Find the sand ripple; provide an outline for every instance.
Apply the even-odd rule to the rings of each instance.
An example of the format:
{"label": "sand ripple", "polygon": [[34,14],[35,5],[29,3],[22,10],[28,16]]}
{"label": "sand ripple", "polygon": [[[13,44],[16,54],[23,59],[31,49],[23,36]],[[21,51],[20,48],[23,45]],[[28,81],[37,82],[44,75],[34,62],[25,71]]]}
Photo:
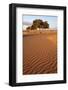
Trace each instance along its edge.
{"label": "sand ripple", "polygon": [[57,33],[53,34],[55,35],[41,35],[43,34],[38,35],[30,36],[32,35],[28,36],[24,36],[23,44],[24,42],[23,46],[24,52],[23,50],[24,54],[23,52],[24,55],[23,60],[23,74],[27,74],[25,75],[30,74],[40,74],[53,73],[57,73]]}

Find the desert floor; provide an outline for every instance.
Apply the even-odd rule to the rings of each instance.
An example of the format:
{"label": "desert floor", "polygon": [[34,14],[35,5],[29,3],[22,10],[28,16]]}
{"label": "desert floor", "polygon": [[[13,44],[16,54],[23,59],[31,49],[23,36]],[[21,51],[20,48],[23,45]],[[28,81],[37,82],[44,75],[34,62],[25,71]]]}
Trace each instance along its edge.
{"label": "desert floor", "polygon": [[48,33],[43,34],[39,33],[41,34],[38,34],[34,35],[36,34],[32,35],[23,35],[23,73],[24,75],[35,74],[46,74],[57,73],[57,31],[55,31],[53,32],[55,33],[51,33],[54,31],[48,31],[50,32]]}

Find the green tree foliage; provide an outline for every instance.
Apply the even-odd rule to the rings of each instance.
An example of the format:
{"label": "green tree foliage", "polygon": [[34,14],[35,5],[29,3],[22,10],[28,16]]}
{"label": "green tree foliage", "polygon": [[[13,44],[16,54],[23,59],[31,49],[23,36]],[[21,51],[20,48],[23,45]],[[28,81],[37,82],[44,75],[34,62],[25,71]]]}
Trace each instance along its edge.
{"label": "green tree foliage", "polygon": [[31,29],[30,25],[29,27],[26,28],[26,30],[30,31]]}
{"label": "green tree foliage", "polygon": [[49,28],[49,25],[47,21],[44,22],[40,19],[36,19],[35,21],[34,19],[32,26],[31,27],[27,27],[27,31],[29,29],[34,30],[38,28]]}
{"label": "green tree foliage", "polygon": [[46,21],[43,23],[44,25],[43,24],[44,28],[49,28],[49,25],[47,21]]}
{"label": "green tree foliage", "polygon": [[31,28],[31,30],[33,30],[37,28],[37,26],[36,25],[32,25]]}

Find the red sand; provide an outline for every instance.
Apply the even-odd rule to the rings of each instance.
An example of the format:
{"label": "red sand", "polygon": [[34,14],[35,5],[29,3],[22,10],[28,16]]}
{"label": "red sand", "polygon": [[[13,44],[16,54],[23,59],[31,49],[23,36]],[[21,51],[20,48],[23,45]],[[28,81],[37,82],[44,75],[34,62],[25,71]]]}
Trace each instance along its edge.
{"label": "red sand", "polygon": [[23,51],[24,49],[23,53],[24,51],[23,62],[23,73],[24,75],[33,74],[44,74],[48,73],[46,74],[51,73],[57,73],[57,32],[56,32],[52,34],[52,32],[51,30],[51,34],[46,34],[48,35],[44,34],[32,35],[24,35],[23,38]]}

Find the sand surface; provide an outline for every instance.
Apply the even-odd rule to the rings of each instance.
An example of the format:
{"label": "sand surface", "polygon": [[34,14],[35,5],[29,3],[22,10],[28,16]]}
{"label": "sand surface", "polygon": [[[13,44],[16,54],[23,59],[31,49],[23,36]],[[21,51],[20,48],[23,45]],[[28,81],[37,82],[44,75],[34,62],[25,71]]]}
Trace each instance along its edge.
{"label": "sand surface", "polygon": [[57,32],[56,32],[52,34],[52,30],[50,35],[50,32],[49,34],[45,34],[31,35],[24,35],[23,38],[23,73],[24,75],[35,74],[47,74],[51,73],[49,74],[53,73],[57,73]]}

